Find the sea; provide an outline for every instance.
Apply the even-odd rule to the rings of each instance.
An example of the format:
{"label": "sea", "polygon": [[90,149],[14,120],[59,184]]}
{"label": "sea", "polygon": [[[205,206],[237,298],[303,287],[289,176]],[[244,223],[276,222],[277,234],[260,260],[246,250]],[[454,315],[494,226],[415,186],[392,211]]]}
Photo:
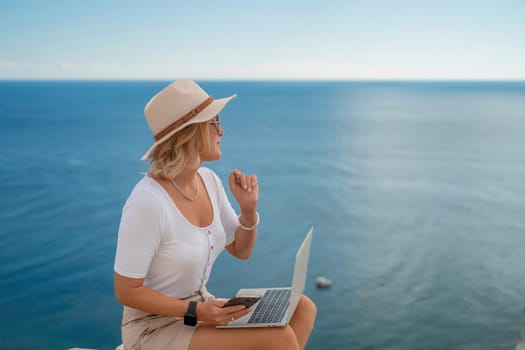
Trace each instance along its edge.
{"label": "sea", "polygon": [[[305,292],[317,305],[317,320],[306,349],[391,350],[511,350],[525,347],[525,82],[329,81],[200,81],[201,86],[215,98],[239,94],[221,113],[223,158],[204,165],[214,170],[225,183],[231,168],[258,175],[260,186],[259,212],[261,219],[257,243],[249,261],[236,260],[224,252],[216,262],[207,288],[217,296],[229,297],[242,287],[278,287],[290,285],[295,254],[309,227],[315,227]],[[113,293],[113,265],[121,209],[134,184],[141,179],[149,164],[139,159],[153,141],[142,111],[147,101],[170,81],[0,81],[0,349],[113,349],[120,344],[121,308]],[[317,288],[315,280],[320,275],[334,282],[330,288]]]}

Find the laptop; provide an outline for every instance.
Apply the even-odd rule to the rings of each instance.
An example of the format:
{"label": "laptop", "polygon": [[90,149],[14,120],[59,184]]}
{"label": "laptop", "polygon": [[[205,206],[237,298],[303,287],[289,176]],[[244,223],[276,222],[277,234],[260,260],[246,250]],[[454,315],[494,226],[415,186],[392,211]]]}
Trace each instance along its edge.
{"label": "laptop", "polygon": [[259,327],[281,327],[287,325],[293,315],[300,298],[304,291],[306,279],[312,237],[314,228],[311,227],[299,249],[296,256],[291,287],[275,288],[240,289],[235,296],[261,296],[261,299],[252,307],[252,311],[246,315],[223,326],[217,326],[217,328],[236,328]]}

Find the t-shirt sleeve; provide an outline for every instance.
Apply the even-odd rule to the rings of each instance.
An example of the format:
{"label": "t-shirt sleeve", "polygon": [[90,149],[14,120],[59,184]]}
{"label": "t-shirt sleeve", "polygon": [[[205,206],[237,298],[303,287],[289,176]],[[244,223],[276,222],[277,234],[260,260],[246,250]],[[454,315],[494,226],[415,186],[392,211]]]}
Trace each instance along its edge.
{"label": "t-shirt sleeve", "polygon": [[114,268],[115,272],[126,277],[135,278],[144,278],[148,271],[151,262],[160,245],[161,239],[163,220],[159,202],[151,192],[142,190],[133,191],[126,202],[122,211],[122,215],[118,233],[118,240]]}
{"label": "t-shirt sleeve", "polygon": [[210,170],[213,176],[214,181],[216,185],[218,196],[218,201],[221,221],[226,234],[226,241],[225,245],[231,244],[235,239],[235,233],[239,226],[238,217],[229,200],[223,185],[220,179],[214,172]]}

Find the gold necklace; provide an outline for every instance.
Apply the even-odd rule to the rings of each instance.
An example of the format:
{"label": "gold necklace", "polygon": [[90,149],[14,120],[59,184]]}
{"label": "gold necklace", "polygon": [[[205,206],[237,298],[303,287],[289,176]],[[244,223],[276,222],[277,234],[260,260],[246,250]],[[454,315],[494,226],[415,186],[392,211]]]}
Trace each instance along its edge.
{"label": "gold necklace", "polygon": [[194,183],[196,187],[196,194],[192,197],[188,196],[175,182],[174,180],[169,181],[171,182],[171,183],[175,188],[177,190],[183,195],[183,197],[190,201],[194,201],[199,197],[200,191],[200,186],[195,176],[194,181]]}

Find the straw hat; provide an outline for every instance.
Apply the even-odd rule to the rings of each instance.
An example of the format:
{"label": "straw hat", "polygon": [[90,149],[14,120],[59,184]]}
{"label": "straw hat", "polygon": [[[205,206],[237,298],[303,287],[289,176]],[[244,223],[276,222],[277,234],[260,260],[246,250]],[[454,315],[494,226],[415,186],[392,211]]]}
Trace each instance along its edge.
{"label": "straw hat", "polygon": [[168,139],[178,131],[191,124],[203,122],[207,121],[215,117],[225,106],[230,100],[234,99],[237,95],[233,95],[229,97],[220,99],[214,99],[207,94],[198,84],[191,80],[177,80],[166,87],[150,99],[145,108],[145,115],[149,126],[153,134],[155,142],[148,150],[141,159],[144,160],[150,158],[151,154],[155,147]]}

